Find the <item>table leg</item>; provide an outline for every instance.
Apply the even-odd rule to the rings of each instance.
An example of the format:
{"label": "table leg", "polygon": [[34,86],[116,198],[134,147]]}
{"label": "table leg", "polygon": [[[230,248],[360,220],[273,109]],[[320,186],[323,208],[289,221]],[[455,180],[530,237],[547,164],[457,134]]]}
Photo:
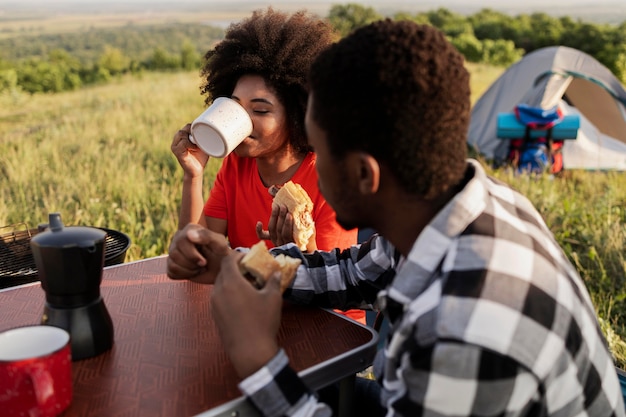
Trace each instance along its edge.
{"label": "table leg", "polygon": [[354,398],[354,392],[356,376],[354,373],[340,380],[339,393],[338,417],[352,417],[353,411],[352,407]]}

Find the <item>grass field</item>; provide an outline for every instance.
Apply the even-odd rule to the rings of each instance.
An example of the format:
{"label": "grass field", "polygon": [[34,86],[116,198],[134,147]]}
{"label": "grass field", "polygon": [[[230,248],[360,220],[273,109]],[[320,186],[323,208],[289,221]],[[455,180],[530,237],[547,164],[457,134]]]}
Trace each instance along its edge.
{"label": "grass field", "polygon": [[[32,226],[46,222],[48,212],[60,211],[68,224],[86,224],[119,229],[131,235],[134,243],[128,255],[130,260],[166,253],[169,236],[175,227],[182,171],[169,151],[169,143],[175,131],[202,111],[204,104],[199,92],[199,79],[196,72],[173,74],[146,73],[140,78],[122,78],[111,84],[59,94],[30,96],[18,93],[0,97],[0,226],[24,222]],[[501,69],[472,65],[475,94],[490,84],[489,80],[500,73]],[[219,161],[213,160],[207,172],[206,184],[210,184]]]}
{"label": "grass field", "polygon": [[0,38],[8,38],[27,35],[37,35],[70,33],[105,28],[114,28],[132,25],[151,25],[173,23],[207,23],[219,26],[224,26],[229,22],[235,21],[248,16],[248,12],[225,11],[197,12],[192,11],[172,13],[167,11],[148,11],[141,12],[91,14],[71,13],[62,14],[51,19],[44,15],[31,14],[20,18],[16,16],[11,20],[1,21],[2,29],[0,33]]}
{"label": "grass field", "polygon": [[198,79],[195,73],[176,74],[147,74],[141,79],[124,78],[112,84],[69,93],[36,96],[16,95],[2,97],[0,107],[0,225],[27,222],[31,227],[46,221],[49,212],[60,211],[66,224],[79,224],[113,228],[123,231],[132,237],[133,244],[128,254],[128,261],[165,253],[171,233],[175,229],[182,173],[168,148],[173,133],[203,109],[203,102],[198,90]]}
{"label": "grass field", "polygon": [[[28,7],[13,3],[12,7],[0,5],[0,38],[82,32],[105,28],[115,28],[124,26],[157,25],[176,23],[197,23],[225,27],[230,23],[248,17],[253,10],[267,7],[267,4],[233,1],[209,4],[200,3],[172,4],[154,2],[150,3],[130,1],[126,3],[116,2],[108,4],[104,2],[94,3],[90,2],[74,3],[52,2],[43,0],[39,7]],[[314,4],[304,3],[286,3],[275,7],[287,11],[295,11],[303,8],[324,17],[330,8],[330,3]]]}
{"label": "grass field", "polygon": [[[171,74],[146,73],[140,78],[122,78],[110,84],[62,94],[30,96],[17,92],[0,96],[0,227],[25,222],[30,228],[46,222],[48,213],[58,211],[67,225],[86,225],[111,228],[128,233],[133,243],[127,254],[127,261],[165,254],[171,237],[176,228],[182,177],[182,172],[169,148],[171,138],[180,127],[194,118],[204,107],[196,72]],[[515,176],[504,170],[489,170],[493,175],[509,183],[529,197],[538,208],[586,282],[618,366],[626,365],[626,346],[621,340],[626,333],[626,267],[624,243],[626,239],[626,176],[622,173],[567,172],[562,178]],[[473,100],[503,71],[499,68],[471,65]],[[206,173],[206,194],[221,160],[211,160]]]}

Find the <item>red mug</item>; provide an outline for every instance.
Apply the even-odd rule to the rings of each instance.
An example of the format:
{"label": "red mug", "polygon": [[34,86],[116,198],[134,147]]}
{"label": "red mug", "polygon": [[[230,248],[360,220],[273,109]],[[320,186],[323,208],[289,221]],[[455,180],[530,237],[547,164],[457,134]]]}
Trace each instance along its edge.
{"label": "red mug", "polygon": [[62,413],[69,405],[72,398],[71,349],[69,332],[57,327],[44,325],[34,325],[10,329],[0,333],[0,409],[5,417],[22,416],[55,417]]}

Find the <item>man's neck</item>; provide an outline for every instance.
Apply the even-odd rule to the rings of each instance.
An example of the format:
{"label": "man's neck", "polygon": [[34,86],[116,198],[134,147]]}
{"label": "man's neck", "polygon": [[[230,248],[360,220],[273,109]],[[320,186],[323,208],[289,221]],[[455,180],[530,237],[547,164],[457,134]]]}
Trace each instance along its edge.
{"label": "man's neck", "polygon": [[397,195],[392,199],[387,200],[395,202],[392,204],[387,204],[384,214],[378,218],[383,220],[375,228],[378,232],[391,242],[394,246],[403,256],[407,256],[412,248],[418,236],[437,214],[456,194],[458,190],[455,187],[434,200],[429,200],[419,199],[405,194]]}

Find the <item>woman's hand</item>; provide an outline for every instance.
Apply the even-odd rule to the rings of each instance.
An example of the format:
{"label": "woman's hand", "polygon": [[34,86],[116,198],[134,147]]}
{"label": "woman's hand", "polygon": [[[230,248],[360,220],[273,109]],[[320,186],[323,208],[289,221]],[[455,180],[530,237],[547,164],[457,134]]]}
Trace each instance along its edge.
{"label": "woman's hand", "polygon": [[[295,242],[294,237],[294,221],[292,216],[285,205],[280,205],[274,204],[272,207],[272,212],[268,224],[268,230],[263,230],[262,222],[257,222],[256,226],[257,238],[265,240],[271,240],[274,246],[280,246],[288,243]],[[307,245],[306,252],[312,252],[317,250],[315,229]]]}
{"label": "woman's hand", "polygon": [[293,217],[289,214],[286,206],[272,205],[272,212],[268,224],[268,230],[263,230],[261,221],[257,222],[256,229],[258,239],[271,240],[274,246],[279,246],[287,243],[294,242],[293,235]]}
{"label": "woman's hand", "polygon": [[217,326],[225,351],[229,356],[239,377],[243,379],[251,375],[262,367],[278,353],[277,336],[280,324],[282,303],[282,294],[280,288],[280,273],[275,273],[261,290],[258,290],[247,281],[241,273],[238,264],[244,254],[233,251],[229,256],[222,259],[221,270],[216,279],[214,288],[211,294],[211,306],[214,320]]}
{"label": "woman's hand", "polygon": [[207,155],[188,139],[191,131],[191,124],[187,124],[174,135],[171,145],[171,150],[177,159],[184,171],[186,176],[193,178],[203,175],[204,169],[210,157]]}

